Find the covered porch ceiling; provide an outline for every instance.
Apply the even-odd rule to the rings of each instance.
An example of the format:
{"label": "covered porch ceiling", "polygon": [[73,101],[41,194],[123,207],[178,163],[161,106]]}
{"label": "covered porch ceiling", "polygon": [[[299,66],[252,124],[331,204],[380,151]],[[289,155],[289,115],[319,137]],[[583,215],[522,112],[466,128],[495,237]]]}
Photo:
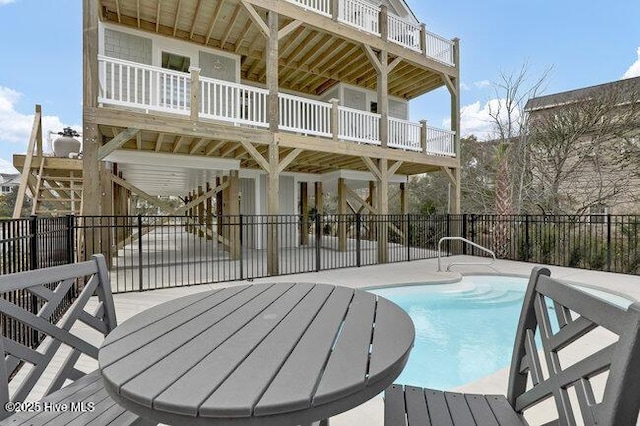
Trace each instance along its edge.
{"label": "covered porch ceiling", "polygon": [[[262,84],[266,83],[266,40],[259,28],[253,21],[245,5],[239,0],[100,0],[102,20],[187,41],[241,55],[241,78],[246,81]],[[376,73],[361,45],[315,26],[299,25],[280,40],[279,83],[281,88],[314,95],[321,95],[340,81],[372,90],[376,89]],[[389,75],[389,93],[400,98],[411,99],[438,88],[445,84],[441,73],[402,59]],[[279,23],[281,29],[291,23],[293,19],[282,16]],[[266,10],[256,8],[258,14],[265,21]],[[390,62],[397,58],[391,55]]]}

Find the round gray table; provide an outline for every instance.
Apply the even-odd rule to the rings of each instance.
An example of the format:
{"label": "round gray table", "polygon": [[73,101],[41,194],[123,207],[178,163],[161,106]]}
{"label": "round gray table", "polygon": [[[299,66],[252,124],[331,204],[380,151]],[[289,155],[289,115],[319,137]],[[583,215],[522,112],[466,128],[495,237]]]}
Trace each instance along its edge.
{"label": "round gray table", "polygon": [[99,362],[106,389],[116,402],[133,412],[154,421],[171,424],[208,425],[290,425],[307,424],[348,410],[377,395],[393,382],[403,369],[413,345],[415,332],[411,320],[403,310],[388,300],[367,292],[338,286],[303,283],[277,283],[239,286],[193,294],[156,306],[127,320],[108,335],[99,352]]}

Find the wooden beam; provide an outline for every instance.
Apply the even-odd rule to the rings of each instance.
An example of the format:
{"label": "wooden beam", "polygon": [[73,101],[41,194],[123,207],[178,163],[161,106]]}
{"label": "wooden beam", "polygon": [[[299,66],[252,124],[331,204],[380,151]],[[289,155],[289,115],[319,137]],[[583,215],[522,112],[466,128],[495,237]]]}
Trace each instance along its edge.
{"label": "wooden beam", "polygon": [[205,138],[200,138],[198,142],[194,144],[193,145],[190,151],[191,156],[193,154],[194,154],[199,151],[202,147],[210,142],[210,140]]}
{"label": "wooden beam", "polygon": [[393,71],[396,67],[398,65],[402,62],[402,57],[399,56],[389,63],[388,67],[388,71],[389,73]]}
{"label": "wooden beam", "polygon": [[164,138],[165,135],[162,133],[158,133],[158,136],[156,140],[155,148],[155,152],[160,152]]}
{"label": "wooden beam", "polygon": [[270,168],[269,162],[258,152],[251,142],[245,141],[240,141],[242,145],[251,156],[258,164],[261,168],[267,172],[269,172]]}
{"label": "wooden beam", "polygon": [[389,177],[393,176],[398,170],[402,165],[404,163],[401,161],[397,161],[391,166],[390,166],[388,171]]}
{"label": "wooden beam", "polygon": [[160,24],[160,20],[161,8],[162,0],[158,0],[157,2],[156,15],[156,27],[155,29],[157,34],[159,32]]}
{"label": "wooden beam", "polygon": [[217,4],[211,19],[209,23],[209,28],[203,44],[208,45],[212,34],[215,27],[215,24],[221,12],[225,0],[218,0]]}
{"label": "wooden beam", "polygon": [[237,5],[230,20],[224,33],[220,41],[220,46],[223,50],[224,48],[226,43],[235,25],[242,7],[239,5]]}
{"label": "wooden beam", "polygon": [[370,171],[371,171],[378,180],[382,180],[382,176],[381,171],[369,157],[362,157],[362,160]]}
{"label": "wooden beam", "polygon": [[227,141],[219,141],[215,143],[210,144],[212,145],[208,147],[207,148],[205,154],[207,156],[209,156],[222,147],[226,142]]}
{"label": "wooden beam", "polygon": [[175,37],[177,32],[178,26],[181,10],[182,0],[178,0],[176,12],[174,22],[173,37]]}
{"label": "wooden beam", "polygon": [[445,171],[445,176],[448,178],[451,183],[455,185],[457,183],[454,174],[451,169],[446,167],[442,167],[441,169],[444,173]]}
{"label": "wooden beam", "polygon": [[292,151],[282,160],[280,162],[278,169],[278,173],[282,173],[298,156],[298,155],[304,151],[302,148],[297,148]]}
{"label": "wooden beam", "polygon": [[[246,20],[246,22],[243,30],[236,42],[234,51],[236,54],[241,47],[242,43],[251,29],[252,27],[252,22],[250,18]],[[244,55],[240,61],[244,61],[248,58]]]}
{"label": "wooden beam", "polygon": [[193,35],[195,30],[197,19],[200,15],[201,6],[202,4],[202,0],[198,0],[194,15],[193,16],[190,34],[188,38],[193,39]]}
{"label": "wooden beam", "polygon": [[382,65],[379,59],[376,54],[372,49],[371,47],[367,45],[363,45],[364,50],[369,60],[374,67],[378,73],[382,72]]}
{"label": "wooden beam", "polygon": [[255,9],[253,5],[249,3],[245,0],[241,0],[241,4],[244,6],[248,13],[250,18],[257,26],[260,31],[264,37],[269,38],[269,28],[262,18]]}
{"label": "wooden beam", "polygon": [[302,21],[294,20],[288,24],[278,31],[278,40],[280,40],[287,36],[292,32],[302,25]]}
{"label": "wooden beam", "polygon": [[119,177],[115,175],[111,174],[111,181],[135,194],[142,199],[160,208],[168,213],[175,209],[167,203],[166,203],[154,196],[150,195],[139,188]]}
{"label": "wooden beam", "polygon": [[139,136],[140,130],[136,128],[127,128],[112,139],[106,144],[98,148],[97,160],[99,161],[102,160],[114,151],[120,148],[128,141],[135,136]]}
{"label": "wooden beam", "polygon": [[173,153],[177,153],[181,147],[185,142],[185,138],[184,136],[180,136],[176,142],[173,149]]}
{"label": "wooden beam", "polygon": [[35,111],[34,120],[27,150],[24,166],[21,170],[22,174],[13,213],[13,218],[19,218],[20,216],[28,183],[28,178],[31,173],[32,163],[35,146],[37,142],[37,136],[42,125],[41,122],[42,111],[40,105],[35,105]]}

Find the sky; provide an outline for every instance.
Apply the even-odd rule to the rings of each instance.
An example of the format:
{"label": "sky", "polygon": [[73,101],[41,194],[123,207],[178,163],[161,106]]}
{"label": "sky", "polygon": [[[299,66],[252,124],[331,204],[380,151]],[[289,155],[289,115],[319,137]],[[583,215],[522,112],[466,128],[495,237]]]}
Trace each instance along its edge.
{"label": "sky", "polygon": [[[482,138],[490,137],[488,106],[500,102],[501,97],[491,85],[500,79],[500,73],[515,73],[526,64],[531,83],[537,80],[549,67],[553,68],[544,85],[544,94],[555,93],[640,75],[640,0],[612,0],[604,4],[573,0],[535,0],[526,2],[509,0],[462,0],[445,2],[432,0],[408,0],[409,5],[428,30],[448,38],[461,38],[461,132],[463,136],[474,134]],[[35,103],[42,104],[45,141],[49,131],[59,132],[65,125],[81,130],[82,114],[82,0],[0,0],[0,152],[0,171],[11,171],[12,154],[25,152],[31,130]],[[449,121],[449,96],[445,88],[411,101],[411,120],[426,119],[430,125],[447,128]]]}

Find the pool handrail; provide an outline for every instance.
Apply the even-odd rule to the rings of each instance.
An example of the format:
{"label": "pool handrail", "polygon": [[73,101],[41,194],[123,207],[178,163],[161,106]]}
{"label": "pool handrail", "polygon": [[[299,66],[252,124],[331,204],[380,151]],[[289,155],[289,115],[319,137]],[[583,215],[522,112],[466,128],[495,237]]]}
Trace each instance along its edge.
{"label": "pool handrail", "polygon": [[446,270],[448,272],[450,272],[450,268],[455,265],[471,265],[490,266],[494,264],[496,260],[495,253],[491,250],[465,238],[461,237],[443,237],[439,239],[438,246],[437,272],[442,272],[441,267],[441,245],[443,241],[449,241],[453,240],[457,241],[461,241],[486,252],[492,256],[493,260],[487,263],[483,262],[456,262],[448,264]]}

